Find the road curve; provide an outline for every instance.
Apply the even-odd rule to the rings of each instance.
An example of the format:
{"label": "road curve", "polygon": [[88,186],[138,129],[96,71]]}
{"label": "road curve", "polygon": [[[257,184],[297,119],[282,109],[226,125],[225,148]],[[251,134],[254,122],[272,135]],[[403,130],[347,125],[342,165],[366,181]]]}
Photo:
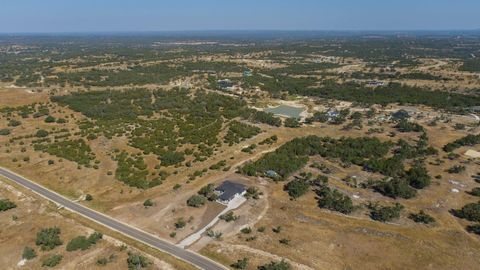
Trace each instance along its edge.
{"label": "road curve", "polygon": [[22,186],[29,189],[45,198],[70,210],[109,228],[119,232],[136,240],[170,254],[199,268],[209,270],[225,270],[226,268],[219,264],[211,260],[196,253],[181,248],[158,237],[121,222],[115,219],[93,210],[82,205],[74,202],[50,190],[6,169],[0,167],[0,175],[1,175]]}

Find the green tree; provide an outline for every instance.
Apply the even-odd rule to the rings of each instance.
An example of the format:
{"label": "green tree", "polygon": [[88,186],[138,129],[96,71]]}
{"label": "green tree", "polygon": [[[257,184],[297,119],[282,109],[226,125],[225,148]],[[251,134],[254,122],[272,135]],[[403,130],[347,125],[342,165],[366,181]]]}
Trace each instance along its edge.
{"label": "green tree", "polygon": [[148,199],[144,201],[143,206],[146,208],[154,206],[154,204],[153,200],[149,199]]}
{"label": "green tree", "polygon": [[6,211],[17,207],[17,205],[13,202],[7,199],[1,199],[0,202],[0,212]]}
{"label": "green tree", "polygon": [[284,188],[292,198],[296,199],[306,194],[309,189],[310,185],[307,181],[300,179],[298,180],[293,180],[288,183],[284,186]]}
{"label": "green tree", "polygon": [[283,260],[279,262],[275,262],[273,261],[268,264],[263,265],[258,267],[257,269],[260,270],[289,270],[291,269],[291,265]]}
{"label": "green tree", "polygon": [[127,265],[129,270],[134,270],[148,267],[151,263],[147,260],[147,258],[139,254],[136,254],[129,251],[127,261]]}
{"label": "green tree", "polygon": [[42,267],[53,267],[59,264],[61,261],[63,257],[62,255],[53,255],[46,257],[42,262]]}
{"label": "green tree", "polygon": [[426,213],[422,210],[418,213],[413,213],[409,215],[409,218],[413,220],[414,222],[419,223],[429,224],[435,222],[435,219],[431,216]]}
{"label": "green tree", "polygon": [[232,268],[237,269],[247,269],[248,263],[248,258],[244,258],[240,260],[239,260],[231,265]]}
{"label": "green tree", "polygon": [[37,255],[34,249],[30,247],[25,247],[22,254],[22,258],[28,260],[30,260],[36,257]]}
{"label": "green tree", "polygon": [[53,123],[57,120],[52,116],[50,115],[46,117],[44,121],[47,123]]}
{"label": "green tree", "polygon": [[205,203],[205,197],[204,197],[200,195],[192,195],[187,201],[187,205],[193,207],[199,207],[204,205]]}
{"label": "green tree", "polygon": [[48,132],[42,129],[41,129],[37,131],[35,135],[36,137],[43,138],[48,136],[49,134]]}
{"label": "green tree", "polygon": [[57,227],[53,227],[51,228],[43,229],[39,232],[37,233],[36,244],[36,245],[41,247],[41,250],[50,250],[55,248],[55,247],[63,244],[62,240],[60,238],[61,229]]}

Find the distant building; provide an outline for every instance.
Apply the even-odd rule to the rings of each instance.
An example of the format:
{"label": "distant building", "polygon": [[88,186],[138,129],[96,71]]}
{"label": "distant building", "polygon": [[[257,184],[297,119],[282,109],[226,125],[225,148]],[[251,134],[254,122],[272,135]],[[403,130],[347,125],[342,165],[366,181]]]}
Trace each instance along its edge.
{"label": "distant building", "polygon": [[405,110],[401,109],[402,110],[399,110],[391,115],[392,117],[392,119],[397,120],[405,120],[409,118],[410,118],[410,114]]}
{"label": "distant building", "polygon": [[241,196],[243,196],[246,192],[246,188],[243,184],[237,183],[227,180],[215,189],[215,192],[218,196],[217,202],[224,204],[227,204],[235,198]]}
{"label": "distant building", "polygon": [[476,113],[480,112],[480,106],[473,106],[469,108],[470,111]]}
{"label": "distant building", "polygon": [[380,86],[384,86],[386,84],[382,81],[378,81],[375,80],[367,82],[367,85],[370,86],[376,87]]}
{"label": "distant building", "polygon": [[251,70],[247,69],[245,71],[244,69],[243,76],[246,77],[251,77],[253,74]]}
{"label": "distant building", "polygon": [[224,80],[218,80],[217,83],[218,87],[221,89],[225,90],[229,88],[233,87],[233,82],[231,80],[227,79],[222,79]]}
{"label": "distant building", "polygon": [[267,170],[265,173],[266,176],[275,180],[280,178],[280,175],[276,172],[272,170]]}

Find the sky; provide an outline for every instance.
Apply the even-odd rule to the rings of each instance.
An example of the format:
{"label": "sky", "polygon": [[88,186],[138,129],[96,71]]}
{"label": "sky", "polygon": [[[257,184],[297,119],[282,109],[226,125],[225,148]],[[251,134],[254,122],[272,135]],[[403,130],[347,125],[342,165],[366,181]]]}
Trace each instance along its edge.
{"label": "sky", "polygon": [[155,31],[228,30],[461,30],[480,29],[480,0],[0,0],[0,33],[36,33],[59,32],[120,32]]}

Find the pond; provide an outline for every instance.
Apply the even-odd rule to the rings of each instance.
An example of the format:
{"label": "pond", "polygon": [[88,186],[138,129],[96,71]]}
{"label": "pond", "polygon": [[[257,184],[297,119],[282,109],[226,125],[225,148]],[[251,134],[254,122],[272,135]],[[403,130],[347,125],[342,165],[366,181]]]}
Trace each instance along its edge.
{"label": "pond", "polygon": [[301,118],[301,114],[305,109],[301,107],[295,107],[287,105],[278,105],[280,106],[265,109],[265,112],[270,112],[276,115],[289,117],[290,118]]}

